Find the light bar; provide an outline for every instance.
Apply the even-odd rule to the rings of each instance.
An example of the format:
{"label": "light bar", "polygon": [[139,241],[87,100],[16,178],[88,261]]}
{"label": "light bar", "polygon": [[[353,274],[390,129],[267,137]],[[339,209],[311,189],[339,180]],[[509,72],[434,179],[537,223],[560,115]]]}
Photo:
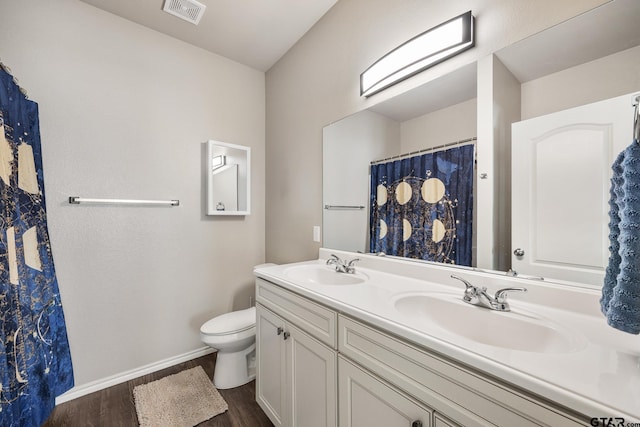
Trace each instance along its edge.
{"label": "light bar", "polygon": [[367,97],[372,95],[466,50],[474,46],[475,42],[474,35],[474,18],[470,11],[463,14],[424,32],[404,43],[378,60],[360,75],[360,95]]}

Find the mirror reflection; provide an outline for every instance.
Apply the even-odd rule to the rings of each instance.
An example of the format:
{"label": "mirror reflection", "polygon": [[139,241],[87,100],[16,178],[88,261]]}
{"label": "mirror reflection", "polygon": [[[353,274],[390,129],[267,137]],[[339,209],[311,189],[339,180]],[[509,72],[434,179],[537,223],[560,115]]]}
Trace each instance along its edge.
{"label": "mirror reflection", "polygon": [[249,177],[250,169],[250,147],[243,146],[212,140],[207,142],[207,215],[246,215],[250,213]]}
{"label": "mirror reflection", "polygon": [[[612,125],[608,141],[590,137],[603,155],[589,163],[597,166],[593,174],[585,173],[585,167],[573,172],[570,152],[557,157],[550,141],[545,146],[550,156],[544,161],[559,160],[564,176],[579,175],[597,182],[597,191],[579,206],[598,211],[581,225],[595,229],[594,239],[577,241],[584,247],[592,244],[595,262],[583,267],[592,271],[588,274],[576,273],[574,266],[558,269],[554,267],[570,259],[575,262],[580,253],[550,245],[531,250],[515,231],[512,245],[512,180],[521,180],[525,171],[519,166],[511,168],[512,125],[591,103],[640,92],[640,83],[635,72],[640,65],[640,28],[632,17],[640,15],[640,3],[632,0],[616,0],[492,54],[493,74],[487,77],[477,64],[472,64],[401,95],[327,126],[323,131],[323,247],[365,252],[380,252],[371,242],[371,207],[378,205],[377,192],[371,189],[371,162],[421,151],[436,152],[446,150],[436,147],[477,136],[477,165],[473,190],[472,267],[505,271],[513,268],[521,276],[543,277],[547,280],[569,281],[601,286],[607,250],[605,234],[607,216],[602,195],[608,191],[609,168],[621,146],[631,142],[632,125],[625,127],[634,112],[629,103],[621,124]],[[539,235],[564,232],[574,225],[563,210],[548,211],[536,205],[524,209],[533,213]],[[489,82],[495,89],[492,99],[481,95],[476,88]],[[525,232],[537,238],[530,223],[524,225]],[[487,122],[495,126],[490,135],[483,131]],[[584,154],[583,147],[573,147],[572,152]],[[430,236],[438,237],[432,221]],[[567,241],[566,236],[555,236],[556,242]],[[537,255],[545,249],[546,260]],[[592,28],[600,28],[597,35]]]}

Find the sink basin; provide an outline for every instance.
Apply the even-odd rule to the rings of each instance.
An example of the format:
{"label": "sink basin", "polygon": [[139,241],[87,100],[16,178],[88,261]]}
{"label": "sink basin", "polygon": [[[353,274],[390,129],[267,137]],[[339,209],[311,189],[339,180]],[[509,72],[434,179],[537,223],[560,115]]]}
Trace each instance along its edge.
{"label": "sink basin", "polygon": [[288,268],[284,271],[284,275],[293,281],[310,284],[329,285],[351,285],[365,282],[368,278],[365,274],[358,272],[352,274],[348,273],[340,273],[335,271],[334,267],[323,265],[302,265]]}
{"label": "sink basin", "polygon": [[463,301],[460,295],[444,293],[403,294],[393,299],[394,307],[405,316],[413,316],[424,323],[425,327],[434,325],[448,332],[483,344],[514,350],[541,353],[562,353],[576,351],[586,346],[586,340],[560,325],[548,320],[520,310],[507,312],[501,312],[471,305]]}

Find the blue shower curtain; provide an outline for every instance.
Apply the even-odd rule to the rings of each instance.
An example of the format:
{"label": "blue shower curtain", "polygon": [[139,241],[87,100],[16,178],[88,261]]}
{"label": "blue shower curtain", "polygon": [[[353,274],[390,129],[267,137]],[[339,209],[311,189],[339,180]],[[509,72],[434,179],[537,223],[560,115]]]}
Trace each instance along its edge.
{"label": "blue shower curtain", "polygon": [[382,252],[386,254],[460,265],[470,266],[472,262],[473,177],[474,173],[474,145],[470,144],[450,149],[371,166],[370,221],[370,252]]}
{"label": "blue shower curtain", "polygon": [[55,273],[47,228],[38,111],[38,105],[24,96],[11,75],[0,66],[0,203],[0,425],[20,427],[40,426],[47,418],[55,406],[55,397],[73,387],[73,373],[65,323]]}

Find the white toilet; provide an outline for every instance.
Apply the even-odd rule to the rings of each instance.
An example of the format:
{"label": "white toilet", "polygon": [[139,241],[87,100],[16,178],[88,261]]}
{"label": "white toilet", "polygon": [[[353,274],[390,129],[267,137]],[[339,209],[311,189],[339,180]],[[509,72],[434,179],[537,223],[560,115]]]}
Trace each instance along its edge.
{"label": "white toilet", "polygon": [[213,380],[214,386],[219,389],[227,389],[237,387],[252,381],[255,377],[255,347],[256,325],[256,311],[255,307],[228,313],[216,317],[203,324],[200,330],[201,340],[206,344],[218,350]]}

